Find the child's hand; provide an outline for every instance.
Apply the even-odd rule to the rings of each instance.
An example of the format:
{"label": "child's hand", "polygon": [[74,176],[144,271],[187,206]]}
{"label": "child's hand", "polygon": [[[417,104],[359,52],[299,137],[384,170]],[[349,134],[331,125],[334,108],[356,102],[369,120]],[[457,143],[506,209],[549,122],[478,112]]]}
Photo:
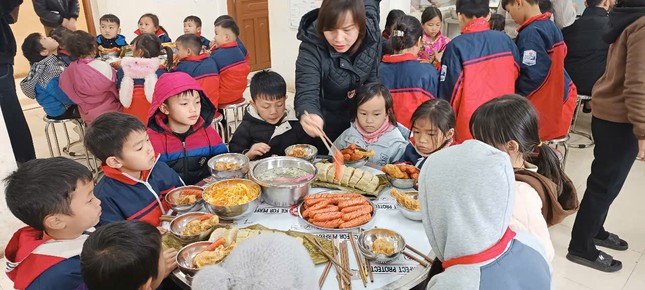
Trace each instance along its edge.
{"label": "child's hand", "polygon": [[320,136],[323,130],[324,122],[320,115],[314,114],[305,114],[301,116],[300,122],[305,132],[310,136],[315,138]]}
{"label": "child's hand", "polygon": [[271,147],[268,144],[264,143],[255,143],[246,154],[249,159],[253,159],[259,156],[261,156],[265,154],[270,151]]}
{"label": "child's hand", "polygon": [[165,273],[159,273],[165,275],[162,277],[168,277],[177,267],[176,257],[178,253],[177,249],[171,248],[169,249],[163,250],[163,257],[165,265]]}

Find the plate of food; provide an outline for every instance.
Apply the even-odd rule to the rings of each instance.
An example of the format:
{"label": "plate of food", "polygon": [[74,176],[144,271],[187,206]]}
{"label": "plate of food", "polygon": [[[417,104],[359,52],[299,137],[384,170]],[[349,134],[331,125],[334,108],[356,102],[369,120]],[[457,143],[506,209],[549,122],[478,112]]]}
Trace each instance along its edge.
{"label": "plate of food", "polygon": [[386,175],[391,184],[395,187],[403,189],[413,188],[418,180],[420,170],[413,165],[404,163],[399,163],[397,164],[388,164],[382,167],[382,170]]}
{"label": "plate of food", "polygon": [[307,161],[314,162],[315,159],[318,152],[317,148],[315,146],[308,144],[297,144],[289,146],[285,150],[286,156],[295,157],[307,160]]}
{"label": "plate of food", "polygon": [[309,195],[305,197],[303,202],[298,207],[298,217],[307,224],[320,229],[336,232],[354,230],[363,226],[367,227],[372,222],[376,212],[374,204],[366,198],[359,194],[351,192],[335,191],[329,191],[316,194]]}
{"label": "plate of food", "polygon": [[198,206],[201,205],[203,189],[198,186],[181,186],[183,187],[178,187],[172,190],[165,195],[165,201],[170,205],[172,209],[180,213],[187,212],[192,210]]}
{"label": "plate of food", "polygon": [[369,158],[374,156],[375,153],[373,149],[367,150],[359,147],[355,144],[351,143],[347,148],[340,150],[343,156],[344,162],[347,165],[356,168],[360,168],[364,166]]}
{"label": "plate of food", "polygon": [[312,185],[319,187],[323,187],[349,191],[371,196],[378,196],[381,190],[389,185],[386,176],[382,174],[375,174],[364,168],[355,168],[341,165],[342,177],[340,180],[336,179],[334,164],[327,162],[319,162],[315,164],[317,171],[316,178]]}
{"label": "plate of food", "polygon": [[390,192],[390,195],[395,198],[398,204],[398,208],[402,214],[402,215],[411,220],[420,221],[422,220],[422,216],[420,210],[420,203],[418,200],[418,192],[403,192],[396,189],[392,188]]}
{"label": "plate of food", "polygon": [[235,153],[227,153],[223,154],[217,155],[208,160],[207,164],[212,176],[217,180],[222,180],[240,178],[245,178],[249,171],[250,165],[249,167],[250,162],[247,156],[243,154]]}
{"label": "plate of food", "polygon": [[257,205],[257,200],[260,195],[261,190],[259,185],[251,180],[243,179],[231,179],[216,182],[206,188],[203,193],[204,204],[207,210],[217,215],[224,220],[238,219],[248,214],[254,210]]}
{"label": "plate of food", "polygon": [[169,229],[172,234],[179,239],[179,241],[185,244],[206,239],[219,224],[219,220],[218,216],[212,214],[199,212],[192,212],[176,216],[170,223]]}
{"label": "plate of food", "polygon": [[223,237],[213,242],[207,241],[197,242],[187,245],[178,252],[176,259],[180,271],[186,275],[192,276],[205,266],[217,264],[223,261],[235,247],[237,243],[233,242],[228,245]]}

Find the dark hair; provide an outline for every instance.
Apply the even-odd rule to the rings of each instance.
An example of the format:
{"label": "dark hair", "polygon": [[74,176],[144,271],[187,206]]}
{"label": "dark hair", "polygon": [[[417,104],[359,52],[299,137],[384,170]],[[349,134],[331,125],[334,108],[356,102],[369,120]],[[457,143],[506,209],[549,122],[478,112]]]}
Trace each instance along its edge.
{"label": "dark hair", "polygon": [[116,15],[110,14],[106,14],[100,17],[102,18],[99,19],[99,23],[101,22],[116,23],[119,27],[120,25],[120,20]]}
{"label": "dark hair", "polygon": [[[219,18],[218,16],[214,22],[214,26],[220,26],[220,24],[222,21],[229,20],[233,20],[234,22],[234,18],[232,16],[224,14],[225,15],[220,15]],[[239,37],[239,28],[235,36]]]}
{"label": "dark hair", "polygon": [[[393,33],[390,37],[390,44],[395,53],[404,49],[410,48],[415,46],[423,34],[423,29],[420,21],[416,17],[405,15],[399,19],[392,29]],[[402,37],[393,32],[395,31],[399,31],[403,33]]]}
{"label": "dark hair", "polygon": [[519,151],[524,155],[525,159],[539,147],[539,152],[535,160],[537,160],[538,172],[551,180],[557,185],[558,193],[562,193],[563,182],[565,175],[561,167],[557,156],[553,149],[547,145],[539,146],[541,143],[539,135],[537,112],[526,98],[516,94],[509,94],[494,99],[487,102],[474,111],[470,121],[470,130],[473,137],[492,146],[497,147],[503,146],[510,141],[516,141],[519,145]]}
{"label": "dark hair", "polygon": [[[489,0],[456,0],[456,12],[460,13],[469,18],[474,18],[483,17],[487,16],[490,12],[489,7]],[[501,0],[504,1],[514,1],[512,0]]]}
{"label": "dark hair", "polygon": [[499,14],[492,14],[489,20],[490,30],[504,31],[505,27],[505,18],[503,15]]}
{"label": "dark hair", "polygon": [[269,100],[276,100],[286,98],[286,83],[284,79],[281,75],[276,72],[268,70],[262,70],[254,75],[251,80],[250,87],[251,98],[255,101],[257,98],[261,98]]}
{"label": "dark hair", "polygon": [[23,54],[30,64],[43,60],[45,57],[40,54],[45,49],[40,42],[42,35],[39,33],[30,33],[25,39],[21,47]]}
{"label": "dark hair", "polygon": [[554,13],[553,5],[551,1],[549,0],[538,0],[538,5],[542,14],[543,13],[549,12]]}
{"label": "dark hair", "polygon": [[441,11],[436,7],[432,6],[425,8],[421,16],[421,22],[422,24],[428,22],[438,16],[441,21],[443,20],[443,16]]}
{"label": "dark hair", "polygon": [[197,27],[202,27],[202,23],[201,19],[197,16],[191,15],[186,17],[183,22],[187,22],[191,21],[195,23]]}
{"label": "dark hair", "polygon": [[191,49],[196,53],[200,53],[202,49],[202,45],[200,37],[199,37],[195,34],[184,34],[177,38],[175,42],[177,43],[181,43],[181,45]]}
{"label": "dark hair", "polygon": [[587,0],[585,1],[588,7],[596,7],[603,1],[601,0]]}
{"label": "dark hair", "polygon": [[71,198],[70,193],[76,189],[78,181],[93,182],[92,174],[86,167],[75,161],[64,157],[56,157],[44,159],[37,159],[26,162],[4,180],[6,184],[5,195],[7,206],[14,216],[26,224],[38,230],[46,230],[43,221],[47,216],[55,214],[73,215],[70,208]]}
{"label": "dark hair", "polygon": [[238,26],[234,20],[232,19],[224,19],[218,22],[215,22],[215,27],[220,27],[225,29],[229,29],[237,36],[239,36],[240,32],[240,30]]}
{"label": "dark hair", "polygon": [[167,35],[168,35],[168,33],[163,26],[160,25],[160,22],[158,16],[154,14],[150,13],[145,13],[147,14],[144,14],[140,17],[138,22],[142,21],[140,20],[146,17],[150,18],[152,21],[155,28],[160,29]]}
{"label": "dark hair", "polygon": [[67,40],[65,47],[70,54],[71,58],[75,60],[79,59],[83,57],[92,56],[96,56],[97,45],[95,37],[84,31],[78,30],[71,33]]}
{"label": "dark hair", "polygon": [[411,117],[410,124],[411,130],[414,126],[415,122],[421,119],[426,119],[430,121],[430,123],[444,134],[447,134],[450,129],[454,129],[456,126],[456,118],[452,106],[446,101],[442,99],[433,99],[424,102],[415,110]]}
{"label": "dark hair", "polygon": [[338,28],[337,26],[342,20],[343,15],[348,11],[352,15],[353,19],[359,30],[359,34],[357,39],[353,46],[349,50],[350,54],[357,52],[366,34],[366,12],[363,0],[323,0],[320,8],[318,14],[316,29],[319,36],[323,37],[325,31],[333,30]]}
{"label": "dark hair", "polygon": [[[551,11],[552,7],[552,3],[548,0],[526,0],[527,3],[533,5],[539,5],[541,13],[543,13],[547,11]],[[515,3],[516,0],[502,0],[501,5],[502,3],[502,7],[506,10],[506,6],[510,4]]]}
{"label": "dark hair", "polygon": [[392,27],[396,24],[397,20],[406,15],[402,10],[397,9],[393,9],[388,13],[384,29],[384,32],[391,36],[392,32]]}
{"label": "dark hair", "polygon": [[67,42],[69,37],[72,33],[74,31],[69,30],[69,29],[62,26],[58,26],[56,27],[50,31],[49,36],[50,37],[56,40],[59,44],[59,48],[64,49],[67,47]]}
{"label": "dark hair", "polygon": [[137,220],[130,220],[111,223],[100,227],[86,239],[83,245],[80,261],[81,273],[86,286],[91,290],[138,289],[147,282],[150,278],[155,279],[159,276],[159,261],[162,248],[161,235],[155,227],[145,222]]}
{"label": "dark hair", "polygon": [[388,115],[388,120],[392,125],[396,126],[398,125],[394,111],[393,99],[388,89],[382,84],[378,82],[374,82],[372,83],[368,83],[362,86],[358,89],[355,97],[353,103],[353,112],[352,121],[355,121],[358,113],[358,108],[363,104],[377,96],[382,96],[385,101],[385,108]]}
{"label": "dark hair", "polygon": [[104,163],[111,156],[121,157],[124,145],[129,135],[133,132],[145,132],[146,128],[144,124],[135,117],[128,114],[117,112],[109,112],[100,116],[91,123],[86,132],[84,140],[85,145],[91,153]]}
{"label": "dark hair", "polygon": [[147,58],[156,58],[160,56],[163,49],[165,51],[167,56],[166,67],[168,69],[172,68],[173,64],[173,52],[172,48],[168,47],[163,47],[160,38],[153,34],[144,33],[134,38],[131,44],[138,50],[139,50],[143,53],[142,57]]}

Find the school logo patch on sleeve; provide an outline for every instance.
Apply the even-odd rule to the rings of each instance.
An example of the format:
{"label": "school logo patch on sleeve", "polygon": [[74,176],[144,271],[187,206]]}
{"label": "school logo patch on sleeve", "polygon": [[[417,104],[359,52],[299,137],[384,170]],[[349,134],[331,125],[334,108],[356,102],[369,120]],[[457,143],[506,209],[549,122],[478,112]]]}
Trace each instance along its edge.
{"label": "school logo patch on sleeve", "polygon": [[524,50],[523,56],[522,63],[528,66],[532,66],[536,64],[537,57],[537,53],[533,50],[526,50],[525,52]]}
{"label": "school logo patch on sleeve", "polygon": [[447,72],[447,65],[442,65],[440,75],[440,81],[445,81]]}

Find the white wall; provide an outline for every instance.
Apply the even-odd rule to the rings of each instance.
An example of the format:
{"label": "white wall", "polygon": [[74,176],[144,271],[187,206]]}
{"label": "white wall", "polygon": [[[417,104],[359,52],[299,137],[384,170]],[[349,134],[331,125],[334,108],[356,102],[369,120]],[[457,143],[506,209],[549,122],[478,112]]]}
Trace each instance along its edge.
{"label": "white wall", "polygon": [[122,33],[129,42],[135,37],[134,30],[138,29],[137,24],[139,17],[146,13],[152,13],[157,15],[160,20],[160,24],[166,29],[173,40],[183,34],[183,20],[186,16],[195,15],[201,18],[202,22],[202,35],[210,39],[214,37],[214,30],[213,23],[216,18],[223,14],[227,14],[227,0],[91,0],[92,8],[95,19],[96,30],[99,34],[99,23],[98,19],[104,14],[110,13],[119,17],[121,21],[121,25]]}
{"label": "white wall", "polygon": [[[294,0],[269,0],[269,14],[270,32],[272,69],[282,75],[287,82],[288,90],[295,91],[295,64],[300,43],[296,38],[297,28],[290,28],[290,12],[289,1],[296,1]],[[380,5],[381,9],[381,27],[383,27],[388,12],[392,9],[400,9],[409,14],[410,8],[410,0],[383,0]]]}

